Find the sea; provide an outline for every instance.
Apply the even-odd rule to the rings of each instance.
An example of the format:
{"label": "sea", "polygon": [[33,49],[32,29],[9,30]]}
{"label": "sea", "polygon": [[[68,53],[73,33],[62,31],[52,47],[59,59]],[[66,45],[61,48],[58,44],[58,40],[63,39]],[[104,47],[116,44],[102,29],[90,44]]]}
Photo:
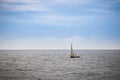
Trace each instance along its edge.
{"label": "sea", "polygon": [[75,50],[76,55],[78,55],[81,57],[79,58],[70,58],[70,51],[68,50],[0,50],[0,80],[120,80],[120,50]]}

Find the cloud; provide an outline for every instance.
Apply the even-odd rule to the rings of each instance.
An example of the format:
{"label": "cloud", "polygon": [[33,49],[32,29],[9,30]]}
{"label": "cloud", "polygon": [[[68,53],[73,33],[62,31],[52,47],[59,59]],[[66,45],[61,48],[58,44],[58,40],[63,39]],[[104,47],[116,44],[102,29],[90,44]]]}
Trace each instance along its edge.
{"label": "cloud", "polygon": [[67,49],[68,48],[67,45],[68,45],[73,41],[78,42],[80,39],[81,41],[81,39],[77,37],[67,38],[63,38],[63,39],[51,37],[48,37],[44,38],[39,38],[35,39],[31,38],[24,39],[26,38],[22,39],[18,39],[6,41],[1,43],[0,48],[1,49]]}
{"label": "cloud", "polygon": [[12,39],[8,41],[4,41],[2,44],[1,42],[0,49],[70,49],[70,45],[72,42],[74,49],[120,49],[119,43],[117,42],[106,41],[96,40],[95,39],[93,40],[94,39],[89,40],[82,38],[81,38],[77,36],[72,36],[74,37],[62,38],[49,37],[43,38],[30,38],[26,39],[28,38],[24,39],[26,38],[22,39],[14,39],[14,40]]}
{"label": "cloud", "polygon": [[68,4],[73,3],[79,4],[77,3],[81,4],[92,3],[97,1],[95,0],[91,1],[87,0],[43,0],[45,1],[41,0],[1,0],[0,2],[7,3],[39,3],[43,2],[41,3],[45,2],[48,3],[46,2],[57,4],[63,3],[61,4],[65,3],[67,4],[70,3]]}
{"label": "cloud", "polygon": [[109,7],[114,5],[115,6],[120,4],[120,0],[91,0],[93,1],[89,0],[49,0],[53,2],[52,3],[56,4],[60,4],[73,5],[81,5],[90,6],[94,6],[99,7],[97,6],[101,7],[99,6],[104,7]]}
{"label": "cloud", "polygon": [[2,19],[2,21],[5,20],[9,21],[14,23],[14,22],[22,24],[23,23],[27,24],[25,23],[33,24],[42,24],[53,25],[68,26],[72,26],[79,22],[79,20],[83,19],[82,20],[83,22],[85,18],[82,16],[70,16],[58,15],[54,14],[56,15],[50,14],[44,14],[38,15],[40,14],[36,14],[32,15],[34,14],[29,14],[22,17],[23,18],[16,16],[18,17],[14,16],[7,16],[2,14],[0,15]]}
{"label": "cloud", "polygon": [[35,2],[39,0],[37,0],[0,0],[0,2],[7,3],[37,3]]}
{"label": "cloud", "polygon": [[53,3],[58,4],[65,4],[69,5],[74,4],[85,5],[90,4],[96,2],[95,0],[89,1],[91,0],[51,0]]}
{"label": "cloud", "polygon": [[9,12],[14,11],[29,11],[33,12],[46,11],[50,11],[50,9],[41,5],[31,4],[17,5],[6,4],[2,4],[3,10],[4,11],[11,11]]}
{"label": "cloud", "polygon": [[[36,18],[38,17],[33,17],[34,22],[37,23],[41,23],[45,24],[56,25],[69,26],[74,25],[77,20],[79,20],[80,16],[79,18],[76,16],[71,16],[57,15],[41,15],[43,16]],[[82,17],[81,16],[81,18],[82,18]]]}
{"label": "cloud", "polygon": [[[54,27],[52,26],[61,27],[59,26],[66,27],[87,27],[85,26],[89,27],[93,27],[91,26],[98,27],[100,26],[94,26],[98,24],[97,23],[103,23],[110,18],[115,18],[115,16],[111,16],[109,18],[109,15],[107,16],[98,16],[94,15],[94,16],[76,15],[72,16],[68,15],[52,14],[36,14],[32,13],[30,14],[24,14],[21,16],[13,16],[15,15],[10,16],[2,14],[1,14],[0,18],[1,16],[1,21],[5,21],[10,23],[14,23],[12,24],[16,23],[18,25],[22,25],[24,26],[29,25],[31,27],[32,25],[36,25],[34,27],[38,25],[41,27],[42,26],[46,27],[44,26],[49,25],[49,27]],[[103,25],[105,24],[101,24],[99,25]],[[98,21],[101,20],[103,21]],[[96,24],[93,23],[95,23],[96,21]]]}
{"label": "cloud", "polygon": [[2,0],[0,4],[1,9],[4,11],[11,11],[9,12],[14,11],[20,11],[18,12],[25,11],[25,12],[27,11],[36,12],[45,11],[49,11],[52,10],[48,7],[43,5],[45,4],[42,4],[42,1],[40,4],[39,1],[35,0]]}
{"label": "cloud", "polygon": [[[22,2],[26,4],[15,4],[1,3],[2,7],[3,7],[3,11],[17,11],[22,13],[23,11],[25,12],[29,11],[34,12],[38,12],[37,14],[33,14],[32,12],[32,16],[28,16],[31,14],[29,13],[28,13],[24,16],[21,16],[21,18],[17,18],[18,15],[14,17],[13,15],[12,18],[10,14],[10,18],[8,16],[8,20],[10,19],[14,21],[16,22],[16,21],[25,23],[26,22],[44,24],[56,25],[69,26],[74,25],[80,23],[84,24],[85,23],[88,21],[91,21],[92,17],[93,17],[95,16],[90,17],[89,15],[92,13],[98,14],[99,12],[99,14],[103,13],[110,14],[114,14],[116,13],[111,10],[105,9],[95,8],[99,6],[100,6],[104,8],[106,6],[105,2],[104,4],[98,4],[97,1],[81,0],[83,1],[75,0],[69,0],[71,1],[65,0],[51,0],[51,3],[49,0],[47,3],[43,2],[40,0],[41,1],[35,0],[1,0],[4,2]],[[65,10],[63,9],[58,13],[55,9],[54,11],[55,6],[57,9],[57,5],[54,4],[58,4],[55,2],[62,3],[68,3],[72,2],[76,3],[87,4],[86,7],[85,9],[85,6],[82,7],[74,7],[77,8],[78,14],[77,12],[73,13],[72,13],[72,9],[71,11],[72,15],[74,16],[69,15],[65,15],[65,14],[69,14],[68,12],[64,11],[64,13],[61,13],[62,10]],[[95,5],[94,7],[96,7],[94,8],[92,7],[93,8],[89,7],[92,6]],[[41,12],[42,10],[43,14],[41,15],[40,11]],[[81,16],[81,11],[84,14],[82,15]],[[34,5],[33,2],[36,2]],[[79,8],[80,8],[80,12],[79,13]],[[30,17],[28,18],[26,18],[27,17],[25,16]],[[92,3],[90,4],[87,3]],[[78,15],[75,14],[77,13]],[[24,18],[22,17],[26,17]],[[67,4],[66,5],[67,7]],[[86,14],[88,15],[85,15]]]}
{"label": "cloud", "polygon": [[[118,0],[108,0],[110,1],[106,0],[101,0],[103,1],[95,0],[91,0],[93,1],[87,0],[1,0],[0,2],[1,2],[0,4],[2,8],[3,11],[17,11],[21,12],[22,11],[26,12],[28,11],[35,12],[48,11],[48,13],[58,13],[57,10],[59,9],[59,6],[64,7],[62,6],[67,7],[69,6],[70,8],[73,7],[78,10],[79,10],[80,8],[81,12],[86,13],[97,13],[95,14],[104,13],[109,14],[113,12],[117,12],[116,13],[120,11],[111,10],[117,6],[118,7],[119,7],[120,1]],[[60,10],[59,11],[60,14],[62,14],[61,12],[64,11],[64,13],[67,13],[64,8]],[[76,6],[78,7],[75,7]],[[73,11],[74,13],[74,10]]]}

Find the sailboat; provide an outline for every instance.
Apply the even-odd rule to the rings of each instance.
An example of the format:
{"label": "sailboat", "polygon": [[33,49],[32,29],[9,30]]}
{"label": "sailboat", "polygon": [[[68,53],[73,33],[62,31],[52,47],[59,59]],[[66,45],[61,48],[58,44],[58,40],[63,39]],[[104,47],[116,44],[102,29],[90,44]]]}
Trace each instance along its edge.
{"label": "sailboat", "polygon": [[70,58],[80,58],[80,56],[76,56],[73,50],[72,45],[71,43],[71,49]]}

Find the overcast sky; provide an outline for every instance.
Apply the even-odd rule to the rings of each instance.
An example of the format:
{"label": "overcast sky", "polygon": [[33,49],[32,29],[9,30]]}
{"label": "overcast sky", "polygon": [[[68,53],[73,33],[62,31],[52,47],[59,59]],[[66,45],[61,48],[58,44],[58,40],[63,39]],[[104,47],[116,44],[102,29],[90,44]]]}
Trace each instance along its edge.
{"label": "overcast sky", "polygon": [[73,47],[76,49],[120,49],[120,0],[0,0],[0,49],[68,49],[70,48],[70,44],[73,43]]}

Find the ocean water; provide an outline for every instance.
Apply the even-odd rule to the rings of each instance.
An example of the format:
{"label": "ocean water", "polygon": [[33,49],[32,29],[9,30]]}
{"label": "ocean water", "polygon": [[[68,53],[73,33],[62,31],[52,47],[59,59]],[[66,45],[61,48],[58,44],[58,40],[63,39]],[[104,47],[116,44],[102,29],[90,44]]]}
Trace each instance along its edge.
{"label": "ocean water", "polygon": [[77,50],[75,51],[77,55],[80,55],[80,58],[75,58],[73,59],[69,58],[70,52],[71,51],[65,50],[0,50],[0,80],[120,80],[120,50]]}

